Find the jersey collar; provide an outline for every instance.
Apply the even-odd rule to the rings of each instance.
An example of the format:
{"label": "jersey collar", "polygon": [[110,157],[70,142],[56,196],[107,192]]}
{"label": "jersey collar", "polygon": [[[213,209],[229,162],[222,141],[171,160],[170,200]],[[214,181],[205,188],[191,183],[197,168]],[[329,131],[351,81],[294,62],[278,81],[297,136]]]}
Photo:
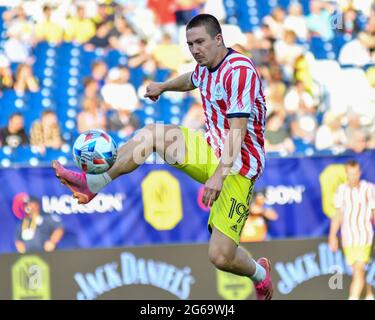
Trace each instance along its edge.
{"label": "jersey collar", "polygon": [[220,62],[218,65],[213,68],[207,68],[209,72],[212,72],[210,73],[217,71],[226,58],[232,53],[233,53],[234,50],[231,48],[227,48],[228,50],[227,54],[225,56]]}

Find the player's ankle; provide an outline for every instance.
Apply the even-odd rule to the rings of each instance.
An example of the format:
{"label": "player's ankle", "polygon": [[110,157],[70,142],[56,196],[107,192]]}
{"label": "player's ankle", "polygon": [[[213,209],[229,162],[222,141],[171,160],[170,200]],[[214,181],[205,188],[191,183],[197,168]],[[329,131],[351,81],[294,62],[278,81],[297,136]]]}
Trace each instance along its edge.
{"label": "player's ankle", "polygon": [[254,260],[253,260],[255,264],[255,271],[251,276],[250,274],[250,279],[256,284],[257,284],[263,281],[266,277],[266,271],[264,267],[263,267]]}
{"label": "player's ankle", "polygon": [[87,184],[89,189],[92,193],[97,193],[102,189],[109,183],[112,181],[111,177],[107,174],[109,173],[104,173],[102,174],[95,175],[87,174],[86,176],[87,180]]}

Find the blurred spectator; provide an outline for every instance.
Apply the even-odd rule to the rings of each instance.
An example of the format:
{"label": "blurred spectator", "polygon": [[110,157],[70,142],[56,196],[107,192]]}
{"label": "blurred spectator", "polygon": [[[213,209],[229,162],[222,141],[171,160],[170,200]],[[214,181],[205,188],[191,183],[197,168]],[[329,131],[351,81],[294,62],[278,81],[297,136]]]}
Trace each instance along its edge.
{"label": "blurred spectator", "polygon": [[97,27],[103,24],[108,22],[112,24],[114,20],[114,17],[113,8],[109,5],[105,3],[99,3],[97,7],[97,14],[92,19],[96,26]]}
{"label": "blurred spectator", "polygon": [[108,124],[107,129],[109,131],[114,131],[126,137],[129,137],[134,131],[140,127],[139,122],[137,118],[132,112],[131,110],[124,109],[120,109],[113,112],[112,113],[108,120]]}
{"label": "blurred spectator", "polygon": [[52,13],[52,8],[48,5],[44,5],[43,10],[43,20],[37,23],[35,27],[36,38],[37,42],[46,41],[52,43],[59,44],[63,39],[63,28],[57,23],[53,21],[51,17]]}
{"label": "blurred spectator", "polygon": [[34,27],[33,23],[29,20],[23,7],[24,6],[14,7],[14,15],[9,23],[8,28],[8,37],[14,37],[20,39],[24,43],[30,46],[33,45],[34,40]]}
{"label": "blurred spectator", "polygon": [[46,148],[58,149],[62,146],[63,142],[61,135],[57,117],[54,111],[50,110],[43,111],[43,112],[40,120],[37,120],[33,123],[30,134],[30,144],[38,149],[39,153],[44,154]]}
{"label": "blurred spectator", "polygon": [[285,19],[285,21],[284,25],[286,30],[292,30],[300,40],[307,40],[308,34],[307,24],[305,16],[303,14],[303,10],[302,5],[298,2],[294,2],[294,1],[290,3],[288,10],[288,15]]}
{"label": "blurred spectator", "polygon": [[[269,55],[269,58],[268,63],[260,67],[259,70],[260,74],[263,79],[264,86],[265,88],[270,87],[274,84],[277,83],[279,88],[276,89],[279,90],[279,93],[285,95],[286,85],[283,81],[283,77],[281,68],[279,64],[275,61],[275,58],[273,52],[271,51]],[[279,97],[278,100],[283,100],[283,97]],[[267,102],[267,104],[267,110],[269,107]],[[267,93],[266,96],[268,96]]]}
{"label": "blurred spectator", "polygon": [[372,35],[375,35],[375,9],[371,10],[371,13],[368,18],[364,31]]}
{"label": "blurred spectator", "polygon": [[26,92],[26,91],[35,92],[39,91],[39,85],[37,80],[33,73],[32,67],[28,64],[23,63],[23,64],[18,65],[15,76],[14,88],[15,90],[18,94],[22,94]]}
{"label": "blurred spectator", "polygon": [[[290,1],[287,17],[284,8],[278,7],[250,32],[243,34],[237,25],[223,25],[223,33],[227,32],[228,45],[251,57],[264,81],[264,89],[272,127],[278,127],[278,120],[273,119],[274,112],[284,123],[275,131],[282,133],[279,140],[284,141],[284,133],[290,139],[279,150],[292,150],[293,141],[299,146],[298,138],[310,144],[320,139],[326,127],[320,128],[318,137],[316,131],[318,120],[317,115],[335,105],[356,111],[363,110],[362,123],[358,128],[347,127],[345,132],[346,142],[342,146],[356,152],[375,147],[375,124],[371,130],[362,124],[369,124],[363,118],[371,119],[365,105],[371,107],[372,101],[362,94],[352,99],[360,102],[345,101],[345,105],[336,102],[333,85],[324,83],[316,72],[310,72],[314,57],[297,40],[310,42],[310,36],[317,36],[327,40],[332,36],[331,15],[335,6],[343,13],[343,29],[338,31],[351,36],[353,40],[344,44],[340,53],[340,63],[363,67],[375,61],[375,8],[370,12],[370,0],[359,0],[331,1],[312,0],[310,4],[312,9],[308,17],[304,16],[300,2]],[[8,9],[2,14],[8,38],[4,42],[4,56],[0,55],[0,95],[6,88],[14,88],[18,96],[28,91],[39,91],[39,86],[30,66],[33,59],[31,53],[32,45],[41,41],[59,44],[64,35],[68,41],[77,41],[87,50],[111,47],[125,55],[129,69],[141,67],[144,78],[164,77],[162,68],[181,73],[189,64],[189,60],[175,41],[175,34],[179,31],[185,39],[185,30],[176,24],[176,20],[187,20],[199,11],[222,10],[222,1],[200,0],[146,0],[84,1],[63,2],[59,0],[50,4],[26,4]],[[108,126],[119,128],[132,121],[133,112],[138,106],[143,94],[137,98],[132,82],[119,80],[115,70],[109,78],[107,63],[103,60],[94,62],[90,79],[84,81],[84,90],[78,104],[95,104],[102,114],[110,107]],[[183,120],[195,127],[199,125],[203,109],[193,104]],[[182,93],[167,93],[165,98],[171,102],[180,102],[186,95]],[[375,89],[375,68],[367,68],[368,83]],[[19,64],[19,69],[13,78],[12,71],[15,64]],[[95,122],[91,112],[86,117],[88,123]],[[40,57],[37,57],[38,75],[44,73],[40,69]],[[275,133],[271,130],[269,139],[275,141]],[[369,15],[367,23],[363,21],[363,14]],[[357,33],[365,23],[366,31]],[[43,46],[38,46],[36,52],[43,51]],[[4,100],[13,97],[4,94]],[[224,11],[217,18],[226,16]],[[358,82],[359,87],[364,88],[364,84]],[[191,96],[199,94],[197,89]],[[0,102],[0,109],[6,103]],[[312,33],[308,34],[307,24]],[[73,14],[66,18],[69,11]],[[335,46],[336,40],[330,43]],[[62,27],[66,27],[66,35]]]}
{"label": "blurred spectator", "polygon": [[332,29],[331,21],[331,17],[329,12],[327,9],[328,5],[324,1],[318,0],[311,0],[310,3],[310,12],[307,18],[307,25],[309,30],[313,36],[317,36],[322,38],[325,40],[329,40],[333,38],[334,34]]}
{"label": "blurred spectator", "polygon": [[249,56],[253,61],[255,66],[259,68],[269,64],[270,54],[271,49],[273,49],[271,41],[269,39],[257,38],[253,33],[249,32],[245,34],[246,38],[246,42],[244,46],[244,54]]}
{"label": "blurred spectator", "polygon": [[138,108],[139,102],[137,94],[133,84],[129,82],[130,74],[128,68],[123,66],[117,67],[111,69],[108,75],[106,83],[101,90],[101,94],[105,103],[107,104],[109,108],[117,110],[128,110],[133,111]]}
{"label": "blurred spectator", "polygon": [[163,33],[168,33],[175,42],[177,40],[177,36],[176,17],[175,12],[177,7],[176,0],[148,0],[147,2],[148,8],[150,8],[155,18],[155,23],[158,29]]}
{"label": "blurred spectator", "polygon": [[348,116],[348,123],[345,129],[345,133],[347,141],[347,148],[353,152],[360,153],[370,147],[370,132],[366,128],[361,125],[360,116],[355,113],[350,113]]}
{"label": "blurred spectator", "polygon": [[304,47],[296,43],[296,36],[294,32],[289,30],[285,30],[283,40],[279,40],[275,42],[274,48],[276,57],[276,61],[280,64],[284,74],[285,80],[289,82],[293,79],[293,75],[295,63],[298,57],[302,55],[304,51]]}
{"label": "blurred spectator", "polygon": [[0,129],[0,146],[8,146],[12,148],[16,148],[21,145],[28,145],[29,141],[28,137],[24,128],[24,116],[20,113],[17,112],[12,114],[9,118],[7,127]]}
{"label": "blurred spectator", "polygon": [[101,60],[98,60],[94,62],[91,67],[91,74],[92,78],[96,81],[97,84],[99,89],[104,85],[106,76],[107,76],[108,71],[108,67],[105,61]]}
{"label": "blurred spectator", "polygon": [[110,40],[110,33],[112,29],[112,22],[110,21],[103,21],[103,22],[97,25],[96,34],[84,45],[84,49],[88,51],[91,51],[97,49],[95,48],[108,49],[110,45],[109,38]]}
{"label": "blurred spectator", "polygon": [[283,116],[278,112],[273,112],[268,115],[266,122],[265,139],[265,148],[266,152],[277,152],[285,154],[289,154],[294,152],[295,148],[294,144],[287,129],[285,125],[285,116]]}
{"label": "blurred spectator", "polygon": [[315,138],[315,133],[317,126],[317,107],[319,103],[307,90],[304,83],[300,80],[296,80],[294,85],[290,87],[285,97],[284,101],[285,109],[288,115],[293,119],[292,123],[292,127],[293,137],[299,137],[306,141],[312,142]]}
{"label": "blurred spectator", "polygon": [[182,126],[195,130],[199,130],[204,129],[205,121],[205,116],[203,108],[201,104],[197,102],[193,102],[189,109],[185,115],[182,121]]}
{"label": "blurred spectator", "polygon": [[64,37],[65,41],[72,42],[85,43],[95,35],[96,30],[95,25],[90,19],[86,17],[85,8],[82,6],[77,6],[76,11],[76,15],[72,16],[67,19]]}
{"label": "blurred spectator", "polygon": [[129,56],[133,56],[139,53],[140,49],[140,36],[136,34],[134,30],[123,16],[118,16],[115,20],[115,27],[111,32],[109,36],[109,40],[111,47]]}
{"label": "blurred spectator", "polygon": [[138,53],[130,57],[129,56],[128,64],[129,68],[136,68],[140,66],[141,66],[144,72],[145,73],[149,75],[153,74],[156,70],[156,63],[147,45],[147,41],[143,39],[142,39],[139,44],[139,49]]}
{"label": "blurred spectator", "polygon": [[301,112],[296,114],[290,118],[290,124],[292,136],[293,140],[300,139],[305,144],[313,146],[315,141],[316,135],[316,131],[318,126],[317,121],[315,115],[311,114],[306,114]]}
{"label": "blurred spectator", "polygon": [[347,149],[348,149],[356,153],[360,153],[366,150],[367,146],[368,146],[367,141],[367,136],[365,130],[362,128],[360,128],[356,130],[348,137],[347,142]]}
{"label": "blurred spectator", "polygon": [[272,11],[271,15],[266,16],[263,21],[263,23],[267,25],[269,28],[273,38],[279,40],[284,38],[285,24],[285,11],[282,7],[277,7]]}
{"label": "blurred spectator", "polygon": [[307,58],[308,54],[304,55],[300,55],[296,60],[294,66],[294,80],[297,81],[301,81],[303,84],[306,91],[315,96],[316,96],[318,90],[316,88],[310,69],[310,65]]}
{"label": "blurred spectator", "polygon": [[[158,35],[159,31],[156,27],[154,22],[155,18],[153,12],[148,8],[147,4],[147,0],[116,0],[117,3],[121,4],[122,14],[140,36],[140,37],[149,39],[150,40],[156,38],[154,37]],[[159,40],[157,36],[155,42]]]}
{"label": "blurred spectator", "polygon": [[265,89],[265,95],[267,98],[267,113],[270,114],[274,112],[283,112],[285,111],[284,102],[284,98],[286,87],[284,83],[280,81],[271,81]]}
{"label": "blurred spectator", "polygon": [[315,145],[317,150],[325,150],[329,149],[335,152],[343,152],[346,147],[347,141],[344,130],[341,125],[341,116],[336,114],[331,111],[327,111],[324,115],[323,120],[323,124],[319,127],[317,131]]}
{"label": "blurred spectator", "polygon": [[11,89],[13,86],[13,77],[9,61],[5,55],[0,54],[0,98],[4,89]]}
{"label": "blurred spectator", "polygon": [[78,114],[77,121],[77,128],[79,133],[85,132],[85,131],[93,129],[99,129],[106,130],[107,123],[105,113],[101,108],[100,103],[97,99],[93,98],[86,98],[83,102],[83,110]]}
{"label": "blurred spectator", "polygon": [[199,13],[200,5],[201,5],[203,1],[201,0],[176,0],[176,5],[177,5],[175,13],[176,17],[176,21],[177,25],[186,25],[191,18]]}
{"label": "blurred spectator", "polygon": [[[268,40],[273,44],[276,39],[272,31],[270,26],[265,22],[263,22],[258,28],[254,30],[255,36],[259,39],[264,39]],[[284,31],[283,29],[282,36]]]}
{"label": "blurred spectator", "polygon": [[348,42],[341,48],[338,59],[340,64],[345,65],[352,65],[362,67],[375,61],[370,52],[370,48],[375,48],[375,37],[365,32],[359,32],[358,37]]}
{"label": "blurred spectator", "polygon": [[274,221],[278,219],[278,215],[276,211],[270,206],[266,204],[265,191],[263,190],[259,190],[254,193],[249,209],[249,215],[247,219],[242,232],[240,242],[255,242],[269,240],[268,227],[269,221]]}
{"label": "blurred spectator", "polygon": [[39,251],[51,252],[55,250],[64,234],[64,229],[60,217],[43,213],[41,209],[40,203],[38,198],[30,196],[26,201],[24,209],[25,215],[18,227],[15,244],[17,251],[22,254],[32,252],[41,252]]}
{"label": "blurred spectator", "polygon": [[154,48],[153,52],[153,56],[157,63],[160,68],[166,68],[174,71],[178,71],[179,67],[184,63],[183,53],[179,45],[173,44],[170,34],[164,34],[161,42]]}
{"label": "blurred spectator", "polygon": [[30,62],[31,58],[31,46],[22,40],[20,35],[9,35],[9,39],[6,40],[4,44],[4,52],[7,57],[11,63],[25,63]]}
{"label": "blurred spectator", "polygon": [[306,92],[305,86],[303,82],[299,80],[297,80],[294,85],[289,88],[285,96],[284,102],[285,108],[288,114],[307,113],[315,113],[315,108],[317,103],[316,103],[310,93]]}
{"label": "blurred spectator", "polygon": [[246,35],[242,31],[240,27],[236,25],[223,23],[221,26],[222,32],[224,39],[226,39],[225,44],[227,47],[231,47],[234,50],[243,53],[244,51],[244,47],[247,43],[247,39]]}
{"label": "blurred spectator", "polygon": [[371,7],[372,7],[374,3],[373,0],[340,0],[339,3],[339,4],[343,11],[347,10],[348,8],[352,8],[363,13],[364,15],[369,16],[370,14]]}
{"label": "blurred spectator", "polygon": [[358,21],[357,12],[354,8],[350,7],[344,12],[343,17],[342,24],[342,28],[337,29],[343,33],[352,36],[356,36],[359,31],[361,30]]}
{"label": "blurred spectator", "polygon": [[92,77],[87,77],[83,79],[83,94],[80,99],[80,105],[83,105],[83,101],[87,98],[92,99],[102,100],[101,96],[100,95],[98,84]]}

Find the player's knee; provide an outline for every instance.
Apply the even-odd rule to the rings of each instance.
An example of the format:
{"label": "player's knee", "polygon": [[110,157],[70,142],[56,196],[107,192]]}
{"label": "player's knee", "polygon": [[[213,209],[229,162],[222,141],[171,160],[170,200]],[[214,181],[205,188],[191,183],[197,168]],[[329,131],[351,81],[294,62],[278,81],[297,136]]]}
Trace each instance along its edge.
{"label": "player's knee", "polygon": [[231,259],[230,255],[222,251],[218,250],[211,250],[209,253],[209,259],[212,264],[217,268],[224,271],[227,271],[231,269],[232,257]]}
{"label": "player's knee", "polygon": [[165,140],[165,133],[168,129],[169,127],[162,124],[147,124],[143,129],[146,133],[151,141],[152,138],[152,142],[154,150],[155,152],[157,146],[161,146],[163,149],[161,150],[164,150]]}
{"label": "player's knee", "polygon": [[361,266],[356,265],[353,269],[353,276],[360,277],[364,276],[365,272],[365,268]]}

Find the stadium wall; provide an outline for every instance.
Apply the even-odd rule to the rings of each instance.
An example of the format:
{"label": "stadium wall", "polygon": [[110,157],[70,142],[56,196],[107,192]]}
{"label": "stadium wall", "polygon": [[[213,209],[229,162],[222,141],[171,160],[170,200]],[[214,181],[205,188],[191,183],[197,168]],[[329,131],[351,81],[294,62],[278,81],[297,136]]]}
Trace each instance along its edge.
{"label": "stadium wall", "polygon": [[[230,300],[243,299],[254,299],[254,289],[249,279],[232,275],[215,269],[209,262],[207,256],[208,248],[206,244],[196,245],[154,246],[142,247],[128,247],[109,249],[63,251],[46,254],[34,254],[26,255],[8,254],[0,256],[0,282],[2,286],[0,293],[0,299],[85,299],[138,299],[142,300],[167,299],[226,299]],[[349,269],[345,262],[341,250],[333,254],[329,249],[325,238],[299,240],[276,240],[268,242],[247,244],[243,246],[256,257],[266,254],[273,263],[272,277],[275,289],[274,299],[346,299],[350,282]],[[366,280],[375,288],[375,262],[370,262]]]}

